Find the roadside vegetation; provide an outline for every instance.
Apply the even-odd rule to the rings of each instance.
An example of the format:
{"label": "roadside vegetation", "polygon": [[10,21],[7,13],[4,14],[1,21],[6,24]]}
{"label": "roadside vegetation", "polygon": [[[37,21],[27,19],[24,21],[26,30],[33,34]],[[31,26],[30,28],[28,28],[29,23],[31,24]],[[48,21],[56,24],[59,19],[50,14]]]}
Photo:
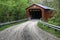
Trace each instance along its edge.
{"label": "roadside vegetation", "polygon": [[57,30],[57,32],[55,29],[47,27],[48,26],[45,26],[39,22],[37,23],[39,24],[37,24],[39,28],[43,29],[43,30],[52,34],[59,38],[60,38],[60,31]]}

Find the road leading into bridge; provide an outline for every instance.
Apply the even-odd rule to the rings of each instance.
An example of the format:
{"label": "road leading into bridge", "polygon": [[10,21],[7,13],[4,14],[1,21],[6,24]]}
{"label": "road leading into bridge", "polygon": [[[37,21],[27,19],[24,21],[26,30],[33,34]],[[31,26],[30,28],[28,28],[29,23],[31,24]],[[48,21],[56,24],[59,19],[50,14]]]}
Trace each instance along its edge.
{"label": "road leading into bridge", "polygon": [[54,38],[49,38],[52,36],[47,36],[47,34],[41,30],[41,29],[37,27],[37,24],[38,20],[31,20],[33,21],[28,21],[24,23],[13,26],[4,30],[0,32],[0,40],[49,40],[47,39],[52,40],[53,39],[54,40],[58,40]]}

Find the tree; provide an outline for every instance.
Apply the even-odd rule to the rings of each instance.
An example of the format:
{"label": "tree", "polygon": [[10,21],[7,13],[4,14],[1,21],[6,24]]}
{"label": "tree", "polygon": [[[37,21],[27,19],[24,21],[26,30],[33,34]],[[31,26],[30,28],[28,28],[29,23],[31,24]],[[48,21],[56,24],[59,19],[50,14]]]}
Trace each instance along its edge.
{"label": "tree", "polygon": [[3,22],[11,21],[18,20],[25,18],[26,18],[26,14],[25,10],[29,4],[27,0],[0,0],[0,23]]}

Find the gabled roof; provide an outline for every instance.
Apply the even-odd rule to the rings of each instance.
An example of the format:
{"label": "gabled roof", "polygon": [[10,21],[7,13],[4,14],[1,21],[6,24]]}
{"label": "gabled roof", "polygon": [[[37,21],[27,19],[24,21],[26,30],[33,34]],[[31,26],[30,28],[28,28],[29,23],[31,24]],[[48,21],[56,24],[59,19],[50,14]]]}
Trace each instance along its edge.
{"label": "gabled roof", "polygon": [[47,6],[44,6],[40,4],[35,4],[45,9],[54,9]]}
{"label": "gabled roof", "polygon": [[54,9],[47,6],[46,6],[39,4],[32,4],[32,5],[28,7],[28,8],[34,5],[40,6],[41,7],[45,9],[49,9],[54,10]]}

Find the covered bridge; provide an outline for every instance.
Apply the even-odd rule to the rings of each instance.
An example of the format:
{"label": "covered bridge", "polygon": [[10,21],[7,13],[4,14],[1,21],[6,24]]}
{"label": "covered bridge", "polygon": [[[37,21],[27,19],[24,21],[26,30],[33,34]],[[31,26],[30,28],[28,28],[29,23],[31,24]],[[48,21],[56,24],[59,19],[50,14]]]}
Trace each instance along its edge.
{"label": "covered bridge", "polygon": [[29,19],[40,19],[41,18],[46,21],[50,18],[53,16],[51,16],[52,12],[53,8],[52,8],[45,6],[44,6],[40,4],[34,4],[30,5],[26,10],[28,20]]}

